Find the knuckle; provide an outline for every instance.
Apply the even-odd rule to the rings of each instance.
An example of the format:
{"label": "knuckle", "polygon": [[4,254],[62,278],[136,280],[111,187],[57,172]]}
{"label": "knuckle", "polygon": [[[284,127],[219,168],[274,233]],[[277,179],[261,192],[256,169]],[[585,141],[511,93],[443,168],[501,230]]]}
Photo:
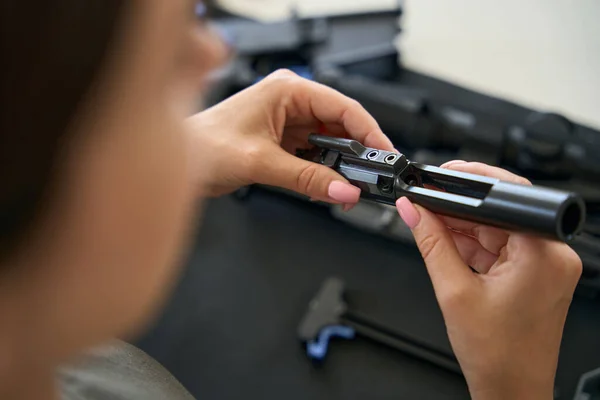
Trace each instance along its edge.
{"label": "knuckle", "polygon": [[553,261],[554,267],[557,272],[559,279],[568,281],[569,282],[573,280],[578,281],[583,272],[583,262],[577,253],[570,247],[566,244],[561,244],[557,246],[548,259]]}
{"label": "knuckle", "polygon": [[481,239],[484,235],[485,229],[483,225],[476,225],[469,229],[468,228],[466,233],[478,239]]}
{"label": "knuckle", "polygon": [[363,111],[363,108],[361,104],[356,100],[352,98],[346,98],[345,101],[347,101],[347,105],[344,108],[344,110],[338,120],[342,121],[342,125],[346,119],[350,116]]}
{"label": "knuckle", "polygon": [[[490,165],[477,161],[471,161],[473,162],[468,162],[467,165],[469,165],[469,166],[479,170],[485,170],[490,168]],[[458,166],[462,166],[464,165],[460,165]]]}
{"label": "knuckle", "polygon": [[253,145],[249,145],[244,147],[243,167],[244,169],[251,179],[256,181],[262,172],[264,168],[262,164],[263,158],[263,149],[259,146]]}
{"label": "knuckle", "polygon": [[318,169],[316,165],[306,165],[300,172],[298,176],[296,185],[298,191],[305,193],[311,192],[318,184]]}
{"label": "knuckle", "polygon": [[578,257],[576,264],[575,262],[572,268],[572,273],[575,279],[576,279],[578,282],[581,277],[583,273],[583,263],[581,259],[579,258]]}
{"label": "knuckle", "polygon": [[568,276],[573,279],[579,280],[583,272],[583,263],[581,259],[577,253],[573,250],[569,248],[566,252],[565,257],[564,267],[566,271]]}
{"label": "knuckle", "polygon": [[357,100],[353,98],[349,98],[349,108],[350,108],[355,111],[358,110],[362,110],[363,108],[362,104]]}
{"label": "knuckle", "polygon": [[448,285],[448,287],[438,293],[437,297],[441,307],[445,309],[454,309],[463,307],[469,304],[469,291],[464,285],[456,284],[454,285]]}
{"label": "knuckle", "polygon": [[509,244],[505,244],[499,249],[498,253],[498,257],[499,263],[504,262],[507,260],[508,260],[510,251],[509,250]]}
{"label": "knuckle", "polygon": [[433,262],[435,261],[441,239],[437,236],[429,233],[425,233],[418,242],[418,245],[422,256],[426,263]]}
{"label": "knuckle", "polygon": [[290,70],[283,68],[271,73],[260,83],[264,91],[268,93],[275,93],[284,94],[296,92],[298,86],[303,80],[297,74]]}
{"label": "knuckle", "polygon": [[348,105],[345,112],[348,113],[355,113],[353,114],[360,113],[366,113],[366,111],[361,103],[357,100],[352,98],[348,98]]}

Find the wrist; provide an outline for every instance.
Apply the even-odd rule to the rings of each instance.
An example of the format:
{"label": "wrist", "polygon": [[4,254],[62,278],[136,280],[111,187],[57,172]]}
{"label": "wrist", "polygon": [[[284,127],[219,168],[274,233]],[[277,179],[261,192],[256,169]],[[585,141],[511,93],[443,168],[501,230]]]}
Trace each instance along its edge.
{"label": "wrist", "polygon": [[523,399],[530,400],[554,400],[554,386],[553,382],[544,383],[540,382],[520,380],[520,381],[490,383],[487,387],[482,384],[475,388],[469,386],[469,388],[472,400],[499,400],[510,399],[519,400]]}
{"label": "wrist", "polygon": [[190,170],[190,184],[192,185],[195,196],[199,198],[205,198],[214,197],[215,176],[218,176],[216,169],[220,160],[215,156],[220,150],[212,134],[215,124],[212,116],[207,110],[189,117],[186,121],[188,126],[187,135],[189,156]]}
{"label": "wrist", "polygon": [[471,400],[504,400],[508,399],[515,400],[552,400],[555,398],[553,388],[540,390],[532,389],[525,389],[516,391],[508,390],[504,388],[498,388],[497,390],[481,391],[475,393],[471,391]]}

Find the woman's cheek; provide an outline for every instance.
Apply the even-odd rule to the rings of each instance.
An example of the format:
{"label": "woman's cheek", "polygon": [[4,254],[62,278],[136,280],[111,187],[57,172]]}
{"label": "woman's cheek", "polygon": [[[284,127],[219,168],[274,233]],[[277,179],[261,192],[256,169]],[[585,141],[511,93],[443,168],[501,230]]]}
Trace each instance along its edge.
{"label": "woman's cheek", "polygon": [[103,332],[108,335],[124,335],[141,328],[164,301],[176,278],[193,221],[194,198],[191,194],[189,163],[181,121],[165,117],[164,113],[140,118],[125,125],[124,130],[110,130],[110,134],[93,133],[79,146],[73,167],[74,175],[67,185],[68,195],[63,204],[58,252],[62,254],[64,274],[59,303],[71,305],[72,316],[87,324],[88,331]]}
{"label": "woman's cheek", "polygon": [[129,210],[124,219],[128,221],[128,226],[121,227],[128,235],[123,237],[129,248],[123,250],[130,252],[132,259],[129,279],[130,285],[137,285],[137,291],[143,314],[153,309],[162,301],[169,290],[180,264],[193,221],[194,197],[191,192],[190,164],[188,158],[181,124],[167,124],[161,129],[157,129],[151,137],[140,137],[140,145],[145,151],[132,167],[131,180],[122,182],[130,197],[122,210]]}

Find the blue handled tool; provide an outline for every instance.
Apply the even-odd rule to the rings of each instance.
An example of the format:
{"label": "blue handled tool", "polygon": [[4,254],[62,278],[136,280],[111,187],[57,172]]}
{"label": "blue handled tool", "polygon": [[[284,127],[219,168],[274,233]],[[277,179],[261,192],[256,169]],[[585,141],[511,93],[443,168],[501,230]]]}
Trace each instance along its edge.
{"label": "blue handled tool", "polygon": [[330,339],[337,337],[348,339],[352,339],[359,335],[403,352],[411,356],[424,360],[437,366],[462,375],[461,369],[454,355],[435,348],[430,345],[402,333],[398,332],[354,311],[349,310],[343,299],[344,289],[344,284],[339,278],[330,278],[325,281],[320,290],[310,303],[309,307],[300,324],[298,334],[300,340],[305,346],[308,357],[312,360],[321,361],[325,359],[329,346]]}

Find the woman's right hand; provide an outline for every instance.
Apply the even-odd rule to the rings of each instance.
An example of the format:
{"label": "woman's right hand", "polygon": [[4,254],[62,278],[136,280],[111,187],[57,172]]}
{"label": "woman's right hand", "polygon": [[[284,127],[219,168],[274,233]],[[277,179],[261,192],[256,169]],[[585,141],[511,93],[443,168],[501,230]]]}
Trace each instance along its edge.
{"label": "woman's right hand", "polygon": [[[403,198],[396,203],[400,215],[411,229],[424,260],[443,314],[451,344],[463,370],[472,398],[476,400],[506,399],[553,400],[554,381],[564,324],[574,291],[582,271],[582,262],[573,250],[565,244],[472,223],[439,216]],[[508,181],[531,184],[526,180],[504,170],[478,163],[455,161],[441,167],[493,177]]]}

